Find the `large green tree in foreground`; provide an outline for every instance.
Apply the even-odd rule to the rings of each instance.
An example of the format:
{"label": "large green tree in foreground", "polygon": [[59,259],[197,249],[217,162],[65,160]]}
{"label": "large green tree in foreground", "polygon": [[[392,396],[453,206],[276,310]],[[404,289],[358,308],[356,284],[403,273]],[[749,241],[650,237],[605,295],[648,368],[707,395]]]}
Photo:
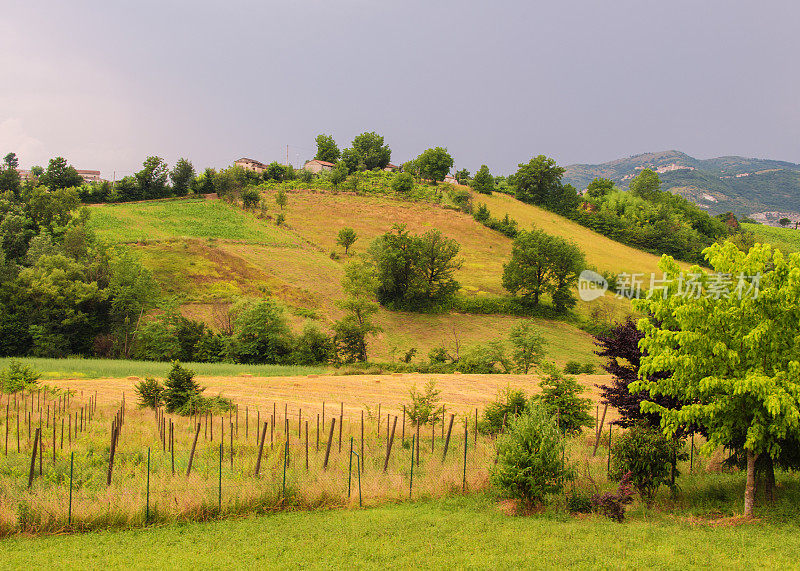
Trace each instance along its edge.
{"label": "large green tree in foreground", "polygon": [[800,254],[796,253],[787,257],[765,245],[756,245],[746,254],[730,243],[713,245],[703,252],[716,274],[707,274],[696,266],[684,275],[673,258],[664,256],[659,264],[670,283],[647,299],[637,302],[637,308],[651,317],[638,322],[645,337],[639,342],[643,353],[639,374],[640,380],[630,385],[631,392],[647,390],[653,398],[662,394],[689,403],[670,409],[647,400],[641,403],[641,411],[661,414],[663,431],[669,436],[693,424],[703,427],[708,435],[707,450],[722,446],[742,452],[746,458],[747,476],[744,497],[744,514],[749,516],[753,514],[756,462],[763,461],[771,472],[773,464],[791,465],[800,441]]}

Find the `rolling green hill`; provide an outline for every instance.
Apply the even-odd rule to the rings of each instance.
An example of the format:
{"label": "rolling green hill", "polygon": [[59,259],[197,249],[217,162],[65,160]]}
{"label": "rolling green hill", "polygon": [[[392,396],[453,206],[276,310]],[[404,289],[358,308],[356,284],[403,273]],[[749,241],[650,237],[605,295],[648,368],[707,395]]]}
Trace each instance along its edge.
{"label": "rolling green hill", "polygon": [[729,156],[700,160],[678,151],[666,151],[657,153],[647,153],[595,165],[587,164],[567,165],[564,180],[582,190],[596,177],[608,178],[623,187],[644,168],[650,168],[659,172],[663,188],[686,197],[714,214],[730,211],[740,215],[750,215],[764,211],[800,212],[800,164],[766,159],[754,159],[735,156]]}
{"label": "rolling green hill", "polygon": [[[270,295],[282,300],[289,308],[294,325],[299,329],[307,318],[316,319],[326,326],[343,314],[337,302],[344,297],[340,285],[346,260],[336,242],[338,230],[347,225],[355,229],[359,237],[350,255],[364,253],[372,240],[400,222],[416,233],[436,228],[459,242],[464,265],[457,275],[464,296],[480,298],[505,294],[501,284],[502,267],[512,252],[510,239],[475,222],[470,215],[422,201],[413,202],[380,196],[297,189],[290,191],[286,226],[277,227],[267,214],[248,212],[219,200],[182,199],[92,207],[92,225],[102,240],[131,244],[153,272],[164,293],[180,300],[182,313],[213,325],[221,309],[238,295]],[[376,320],[383,330],[372,344],[371,358],[381,360],[396,358],[413,346],[421,357],[437,346],[463,346],[506,337],[519,318],[500,315],[432,315],[380,310]],[[571,238],[586,252],[588,262],[602,271],[654,272],[658,258],[613,241],[547,211],[499,194],[476,197],[475,202],[485,202],[495,215],[511,214],[524,229],[534,224],[551,233]],[[594,361],[592,337],[566,322],[540,319],[536,320],[549,345],[550,356],[561,362],[572,359]],[[590,304],[578,303],[578,314],[598,313],[609,318],[620,318],[631,310],[628,302],[609,295]],[[275,190],[263,190],[266,202],[274,204]]]}

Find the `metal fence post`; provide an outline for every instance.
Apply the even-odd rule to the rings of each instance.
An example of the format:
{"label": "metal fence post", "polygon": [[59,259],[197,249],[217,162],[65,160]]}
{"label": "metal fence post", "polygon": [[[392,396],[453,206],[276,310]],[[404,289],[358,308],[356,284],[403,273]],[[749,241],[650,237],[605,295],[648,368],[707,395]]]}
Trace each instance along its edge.
{"label": "metal fence post", "polygon": [[151,459],[151,450],[148,446],[148,456],[146,486],[146,513],[145,524],[149,523],[149,514],[150,492],[150,481]]}

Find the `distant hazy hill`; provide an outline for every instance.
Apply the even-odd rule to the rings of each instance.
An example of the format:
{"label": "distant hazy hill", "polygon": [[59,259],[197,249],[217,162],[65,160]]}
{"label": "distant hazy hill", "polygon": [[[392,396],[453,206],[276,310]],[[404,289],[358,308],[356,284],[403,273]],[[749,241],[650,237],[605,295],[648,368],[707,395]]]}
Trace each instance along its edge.
{"label": "distant hazy hill", "polygon": [[567,166],[564,180],[582,190],[596,177],[608,178],[623,187],[644,168],[651,168],[659,173],[663,188],[684,196],[713,213],[729,211],[746,215],[769,212],[800,215],[800,165],[781,161],[730,156],[699,160],[678,151],[666,151],[657,153],[646,153],[597,165],[579,164]]}

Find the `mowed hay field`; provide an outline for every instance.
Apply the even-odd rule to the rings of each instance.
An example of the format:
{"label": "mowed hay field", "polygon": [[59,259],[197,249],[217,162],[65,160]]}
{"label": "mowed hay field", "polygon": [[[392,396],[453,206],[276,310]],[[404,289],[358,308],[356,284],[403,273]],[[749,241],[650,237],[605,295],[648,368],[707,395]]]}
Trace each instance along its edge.
{"label": "mowed hay field", "polygon": [[[309,316],[327,324],[343,315],[337,303],[344,296],[340,284],[347,259],[336,242],[339,229],[352,226],[360,237],[351,250],[354,256],[365,252],[373,239],[389,230],[396,223],[403,223],[414,233],[436,228],[460,243],[463,267],[457,274],[464,296],[503,296],[502,267],[511,254],[511,240],[475,222],[471,216],[423,202],[410,202],[384,197],[304,190],[289,192],[286,227],[277,227],[271,220],[217,200],[189,199],[103,206],[92,209],[92,223],[99,236],[108,241],[131,243],[140,253],[166,293],[182,300],[182,313],[214,324],[214,313],[237,295],[271,295],[288,304],[294,325],[298,330]],[[435,346],[455,347],[505,338],[519,318],[493,315],[423,315],[380,310],[376,320],[383,330],[370,344],[371,360],[392,360],[414,347],[422,358]],[[502,215],[501,204],[526,228],[535,223],[547,231],[573,239],[586,252],[588,263],[606,271],[651,271],[657,263],[656,257],[624,246],[542,210],[503,196],[476,196],[476,202],[487,201],[495,216]],[[595,361],[593,342],[588,334],[562,322],[536,320],[549,344],[549,357],[562,364],[568,360]],[[629,302],[608,296],[590,303],[579,303],[576,309],[583,316],[595,311],[617,320],[631,311]],[[275,190],[263,192],[267,203],[274,204]],[[334,250],[342,257],[338,261],[330,257]],[[276,215],[276,206],[267,216]]]}
{"label": "mowed hay field", "polygon": [[[448,411],[465,416],[474,414],[476,407],[482,411],[487,403],[497,398],[499,392],[507,388],[521,389],[528,395],[538,392],[541,377],[537,375],[493,375],[427,374],[404,373],[385,375],[337,375],[315,374],[300,376],[282,376],[260,377],[246,374],[235,376],[197,376],[198,381],[208,396],[220,394],[235,401],[241,407],[249,406],[252,410],[271,411],[274,405],[281,409],[288,405],[290,412],[295,415],[300,408],[307,414],[320,414],[324,402],[332,410],[344,406],[345,415],[355,415],[365,408],[376,411],[379,404],[383,413],[399,414],[410,401],[409,392],[413,387],[421,391],[427,382],[434,381],[441,393],[439,399]],[[96,396],[99,405],[121,404],[123,395],[129,403],[135,401],[134,386],[139,380],[133,368],[129,377],[92,379],[58,379],[41,381],[50,386],[72,390],[80,397]],[[594,385],[609,381],[608,375],[578,375],[579,381],[593,402],[599,401],[598,389]],[[162,374],[153,376],[163,379],[171,366],[164,362]]]}
{"label": "mowed hay field", "polygon": [[[284,509],[371,506],[413,498],[431,498],[486,489],[494,450],[494,437],[478,434],[478,418],[487,403],[506,387],[522,388],[529,394],[536,390],[537,376],[465,375],[433,375],[333,376],[312,374],[302,377],[200,377],[207,395],[222,394],[236,404],[233,410],[182,416],[136,407],[135,378],[43,381],[50,391],[36,390],[0,401],[8,413],[0,418],[0,432],[12,435],[0,463],[0,537],[21,533],[46,534],[205,520]],[[433,380],[441,391],[444,414],[434,425],[412,426],[403,405],[410,405],[409,389]],[[40,459],[30,484],[28,470],[41,426]],[[567,453],[584,455],[589,435],[570,442]],[[603,456],[586,460],[599,478],[606,470]],[[413,466],[411,441],[418,443]]]}

